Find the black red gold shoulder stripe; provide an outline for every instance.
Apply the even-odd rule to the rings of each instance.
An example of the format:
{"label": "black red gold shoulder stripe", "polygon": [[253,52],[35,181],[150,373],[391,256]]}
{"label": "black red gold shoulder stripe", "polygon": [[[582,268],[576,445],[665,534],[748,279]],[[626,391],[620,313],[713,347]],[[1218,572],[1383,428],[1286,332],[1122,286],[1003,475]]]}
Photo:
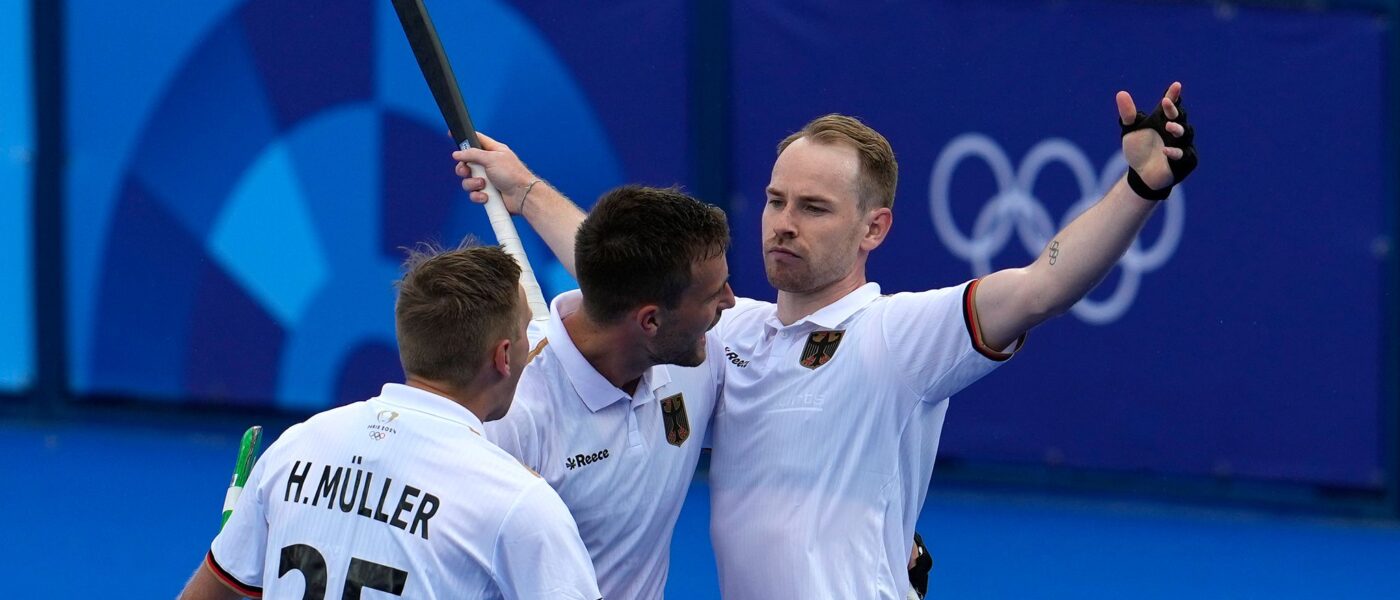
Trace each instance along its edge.
{"label": "black red gold shoulder stripe", "polygon": [[528,364],[534,360],[545,348],[549,342],[548,338],[542,338],[537,344],[529,353],[526,360],[526,364]]}
{"label": "black red gold shoulder stripe", "polygon": [[[979,320],[976,312],[975,297],[976,289],[981,279],[974,279],[966,286],[963,296],[963,313],[965,324],[973,346],[980,354],[994,361],[1004,361],[1009,359],[1014,353],[1003,352],[994,350],[987,346],[982,337]],[[1015,343],[1016,348],[1018,351],[1025,341],[1027,334],[1023,334]]]}
{"label": "black red gold shoulder stripe", "polygon": [[226,585],[231,589],[238,593],[251,598],[258,599],[262,598],[263,592],[262,588],[243,584],[230,574],[218,564],[210,550],[206,554],[205,562],[209,567],[211,572]]}

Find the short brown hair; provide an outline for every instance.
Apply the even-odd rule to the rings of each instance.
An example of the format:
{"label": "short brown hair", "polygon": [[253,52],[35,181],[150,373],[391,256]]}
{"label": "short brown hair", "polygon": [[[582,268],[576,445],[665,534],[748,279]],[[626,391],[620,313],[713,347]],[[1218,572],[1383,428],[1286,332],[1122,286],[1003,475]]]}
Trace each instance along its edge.
{"label": "short brown hair", "polygon": [[479,246],[469,239],[450,251],[426,243],[412,250],[404,264],[405,274],[396,284],[398,295],[395,307],[396,332],[401,363],[406,374],[462,388],[470,384],[496,342],[502,339],[514,339],[522,304],[519,295],[520,266],[500,246]]}
{"label": "short brown hair", "polygon": [[779,155],[793,142],[804,137],[816,143],[829,144],[844,144],[856,150],[860,160],[860,197],[859,208],[864,211],[878,207],[892,208],[898,179],[898,166],[891,146],[885,137],[856,118],[838,114],[829,114],[813,120],[780,142],[776,150]]}
{"label": "short brown hair", "polygon": [[674,308],[691,282],[692,268],[695,263],[723,255],[729,244],[729,231],[725,214],[718,208],[701,202],[674,188],[623,186],[603,194],[577,232],[575,251],[577,273],[585,309],[591,318],[601,323],[614,322],[633,309],[646,303],[657,303],[667,308]]}

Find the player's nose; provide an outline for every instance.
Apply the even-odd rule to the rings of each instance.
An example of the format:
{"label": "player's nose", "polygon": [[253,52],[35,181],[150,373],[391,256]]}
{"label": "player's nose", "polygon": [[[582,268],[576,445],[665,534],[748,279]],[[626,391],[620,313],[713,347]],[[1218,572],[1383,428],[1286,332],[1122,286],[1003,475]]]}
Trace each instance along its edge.
{"label": "player's nose", "polygon": [[729,283],[725,283],[724,289],[719,307],[719,312],[732,308],[736,305],[736,297]]}
{"label": "player's nose", "polygon": [[790,239],[795,237],[797,232],[794,222],[790,215],[790,209],[786,206],[777,210],[771,210],[766,220],[773,236],[782,239]]}

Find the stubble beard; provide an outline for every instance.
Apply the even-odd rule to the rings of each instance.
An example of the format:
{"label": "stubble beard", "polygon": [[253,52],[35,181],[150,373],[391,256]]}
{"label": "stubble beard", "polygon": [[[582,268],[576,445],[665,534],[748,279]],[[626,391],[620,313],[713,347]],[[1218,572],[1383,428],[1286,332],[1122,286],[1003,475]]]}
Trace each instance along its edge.
{"label": "stubble beard", "polygon": [[675,365],[683,367],[695,367],[701,365],[705,359],[704,334],[697,340],[688,340],[681,336],[672,336],[658,337],[655,345],[649,353],[651,362],[655,364],[662,364]]}
{"label": "stubble beard", "polygon": [[[765,255],[765,271],[770,285],[781,292],[796,294],[804,294],[818,290],[842,278],[854,264],[854,259],[847,261],[843,265],[838,259],[844,254],[834,253],[830,255],[819,257],[809,254],[794,265],[783,268],[778,266],[776,260]],[[854,248],[844,255],[855,256]]]}

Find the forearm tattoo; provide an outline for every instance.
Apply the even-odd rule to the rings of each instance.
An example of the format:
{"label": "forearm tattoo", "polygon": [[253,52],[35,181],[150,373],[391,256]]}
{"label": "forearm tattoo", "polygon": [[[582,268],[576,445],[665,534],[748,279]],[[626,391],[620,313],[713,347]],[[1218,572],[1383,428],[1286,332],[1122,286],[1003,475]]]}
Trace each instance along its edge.
{"label": "forearm tattoo", "polygon": [[1060,244],[1057,239],[1050,244],[1048,252],[1048,261],[1050,265],[1055,265],[1057,261],[1059,253],[1059,248]]}

